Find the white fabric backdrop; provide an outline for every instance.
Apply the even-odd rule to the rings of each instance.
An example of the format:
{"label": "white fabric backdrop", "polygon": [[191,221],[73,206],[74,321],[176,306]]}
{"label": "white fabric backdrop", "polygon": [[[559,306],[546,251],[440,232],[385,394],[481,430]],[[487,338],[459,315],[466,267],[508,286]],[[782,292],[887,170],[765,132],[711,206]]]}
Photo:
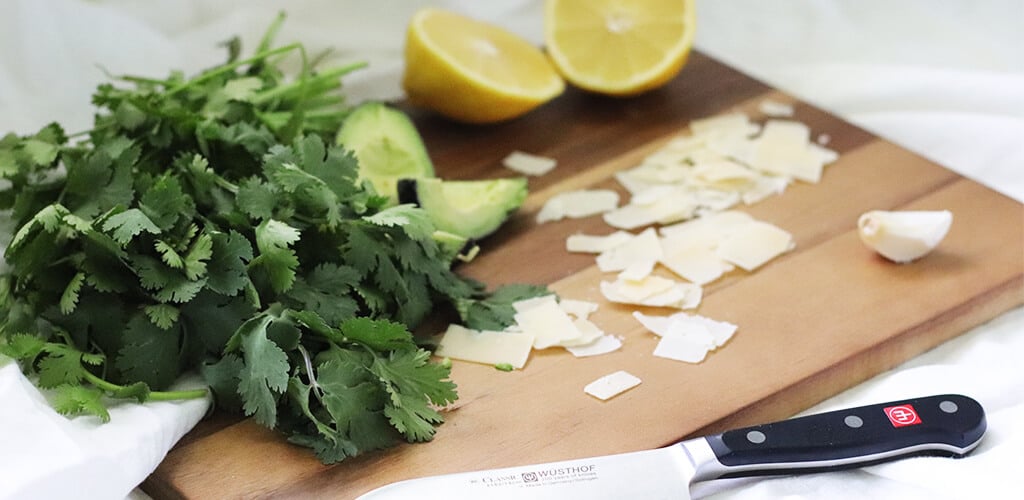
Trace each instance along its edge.
{"label": "white fabric backdrop", "polygon": [[[752,75],[1021,201],[1024,197],[1024,4],[1016,0],[944,1],[912,0],[812,1],[698,0],[698,48]],[[0,0],[0,132],[28,132],[57,119],[76,132],[91,123],[90,92],[104,77],[103,71],[162,76],[172,67],[192,71],[220,62],[224,53],[212,47],[235,33],[251,46],[278,9],[290,12],[280,40],[302,40],[314,51],[333,46],[336,60],[368,60],[371,67],[346,78],[346,92],[353,100],[400,97],[401,50],[406,22],[416,9],[427,4],[451,8],[498,23],[538,43],[541,39],[542,2],[525,0],[360,2],[353,0],[252,1],[132,0]],[[930,352],[818,405],[810,411],[932,393],[961,392],[981,400],[989,413],[989,432],[978,451],[964,460],[921,458],[840,473],[755,480],[736,480],[701,486],[696,492],[718,499],[789,498],[944,498],[1005,497],[1024,490],[1020,449],[1024,448],[1024,371],[1018,368],[1024,349],[1024,310],[1016,309]],[[134,489],[159,462],[170,447],[200,419],[209,405],[206,401],[117,406],[110,424],[98,425],[90,418],[66,419],[55,414],[12,363],[0,363],[0,498],[116,498],[142,495]],[[200,383],[193,378],[181,381],[185,387]],[[1024,212],[996,216],[1024,218]]]}

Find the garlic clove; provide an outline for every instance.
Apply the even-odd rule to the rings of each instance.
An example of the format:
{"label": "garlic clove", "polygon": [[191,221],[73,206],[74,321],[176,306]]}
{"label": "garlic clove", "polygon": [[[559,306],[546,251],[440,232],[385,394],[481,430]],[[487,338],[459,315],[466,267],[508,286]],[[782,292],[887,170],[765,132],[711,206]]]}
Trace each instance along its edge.
{"label": "garlic clove", "polygon": [[861,240],[867,245],[886,258],[898,263],[906,263],[922,257],[936,247],[948,232],[952,222],[952,214],[949,210],[935,211],[884,211],[876,210],[863,213],[858,220],[858,230]]}

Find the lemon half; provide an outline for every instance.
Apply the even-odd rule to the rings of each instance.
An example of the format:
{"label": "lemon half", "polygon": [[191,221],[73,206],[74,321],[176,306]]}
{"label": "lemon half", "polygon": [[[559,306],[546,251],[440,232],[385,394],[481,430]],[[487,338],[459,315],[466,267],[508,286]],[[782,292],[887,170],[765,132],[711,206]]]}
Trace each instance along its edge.
{"label": "lemon half", "polygon": [[563,77],[575,86],[591,91],[611,95],[635,95],[664,85],[678,74],[685,64],[693,44],[695,20],[694,0],[547,0],[545,6],[545,43],[551,59]]}
{"label": "lemon half", "polygon": [[402,84],[410,103],[431,109],[454,120],[471,123],[490,123],[509,119],[522,115],[564,92],[565,83],[550,61],[539,49],[523,38],[500,27],[451,12],[427,7],[417,12],[408,26],[405,50],[405,70]]}

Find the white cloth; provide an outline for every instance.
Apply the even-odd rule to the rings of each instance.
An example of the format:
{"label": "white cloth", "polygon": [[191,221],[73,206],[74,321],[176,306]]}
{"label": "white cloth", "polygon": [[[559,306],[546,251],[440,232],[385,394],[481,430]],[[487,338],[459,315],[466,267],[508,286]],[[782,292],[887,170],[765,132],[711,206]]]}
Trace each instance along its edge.
{"label": "white cloth", "polygon": [[[936,2],[925,0],[815,1],[699,0],[697,48],[781,89],[1010,196],[1024,201],[1024,3],[1014,0]],[[210,47],[237,33],[250,48],[278,9],[290,13],[279,40],[302,40],[313,53],[333,46],[336,61],[367,60],[371,67],[346,78],[346,92],[353,100],[400,97],[401,50],[407,20],[417,8],[432,3],[501,24],[535,42],[541,42],[542,6],[537,0],[359,2],[352,0],[252,1],[0,0],[0,132],[28,132],[57,119],[74,131],[89,127],[92,109],[85,105],[95,84],[105,80],[104,72],[161,76],[173,67],[191,72],[222,61],[223,53]],[[896,368],[816,406],[813,411],[932,393],[961,392],[981,400],[989,414],[989,431],[981,447],[967,459],[920,458],[840,473],[722,482],[697,489],[715,499],[779,498],[936,498],[999,497],[1024,489],[1020,451],[1024,443],[1024,371],[1018,368],[1024,349],[1024,310],[1016,309]],[[90,417],[67,420],[53,413],[13,364],[0,365],[0,498],[119,498],[127,494],[157,466],[170,448],[208,409],[209,401],[117,406],[109,424],[99,425]],[[1024,218],[1022,213],[997,216]]]}

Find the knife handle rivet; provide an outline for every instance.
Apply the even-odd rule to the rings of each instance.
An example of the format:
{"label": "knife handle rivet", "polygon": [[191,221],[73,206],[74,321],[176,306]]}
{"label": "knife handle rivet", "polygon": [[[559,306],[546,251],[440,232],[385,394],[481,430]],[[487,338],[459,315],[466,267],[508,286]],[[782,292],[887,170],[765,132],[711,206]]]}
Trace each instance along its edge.
{"label": "knife handle rivet", "polygon": [[939,407],[943,412],[950,413],[954,413],[958,410],[958,406],[955,402],[947,400],[943,400],[945,401],[940,402]]}
{"label": "knife handle rivet", "polygon": [[760,431],[752,430],[747,433],[746,437],[748,441],[754,444],[760,444],[766,441],[766,435]]}
{"label": "knife handle rivet", "polygon": [[858,428],[862,427],[864,423],[862,418],[855,415],[849,415],[844,418],[844,422],[848,427],[853,428]]}

